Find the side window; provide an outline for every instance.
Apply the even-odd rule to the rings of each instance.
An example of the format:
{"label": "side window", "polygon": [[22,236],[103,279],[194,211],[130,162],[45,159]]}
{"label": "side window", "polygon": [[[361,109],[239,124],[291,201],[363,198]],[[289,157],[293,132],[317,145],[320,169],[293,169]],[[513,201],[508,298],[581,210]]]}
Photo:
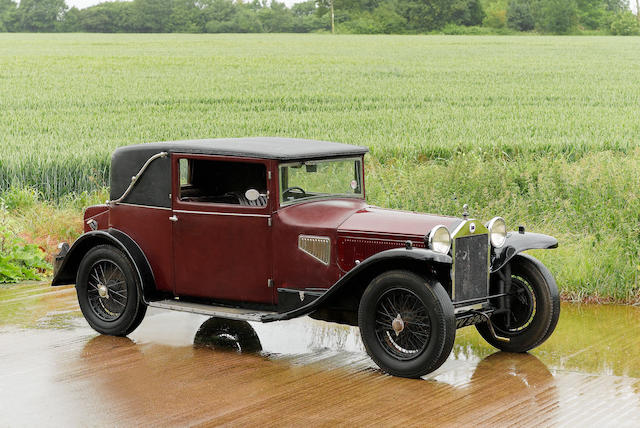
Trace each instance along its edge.
{"label": "side window", "polygon": [[[260,207],[267,206],[267,191],[266,168],[264,164],[256,163],[180,158],[179,163],[180,195],[178,199],[185,201]],[[255,190],[249,193],[249,199],[247,195],[247,190]]]}
{"label": "side window", "polygon": [[180,183],[181,189],[186,186],[190,184],[189,169],[189,160],[184,158],[180,158],[179,161],[180,179]]}

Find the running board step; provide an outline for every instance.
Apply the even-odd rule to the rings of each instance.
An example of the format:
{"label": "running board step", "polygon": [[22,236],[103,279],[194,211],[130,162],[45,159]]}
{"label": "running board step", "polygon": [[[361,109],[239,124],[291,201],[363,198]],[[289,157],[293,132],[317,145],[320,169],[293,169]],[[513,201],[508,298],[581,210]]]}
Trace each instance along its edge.
{"label": "running board step", "polygon": [[276,312],[254,310],[202,304],[175,300],[165,300],[149,302],[147,306],[151,307],[171,310],[198,314],[221,318],[239,320],[261,322],[263,316],[276,314]]}

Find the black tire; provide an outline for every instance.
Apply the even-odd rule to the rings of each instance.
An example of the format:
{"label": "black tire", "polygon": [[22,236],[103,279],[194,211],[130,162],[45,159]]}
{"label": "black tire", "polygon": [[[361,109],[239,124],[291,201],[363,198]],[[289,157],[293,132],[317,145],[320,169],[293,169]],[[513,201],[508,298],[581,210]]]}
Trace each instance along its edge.
{"label": "black tire", "polygon": [[[418,378],[439,368],[446,360],[450,354],[455,340],[456,325],[453,305],[447,293],[438,281],[426,279],[407,271],[390,271],[380,275],[373,280],[364,292],[359,305],[358,322],[363,342],[368,353],[380,368],[391,375],[410,378]],[[399,331],[393,328],[394,322]]]}
{"label": "black tire", "polygon": [[513,312],[511,316],[509,327],[507,324],[507,314],[493,315],[491,319],[496,334],[511,339],[508,343],[495,339],[486,323],[476,325],[477,330],[488,343],[501,350],[509,352],[526,352],[540,345],[552,334],[556,327],[560,316],[560,299],[557,285],[552,275],[542,263],[529,255],[520,254],[511,259],[511,271],[512,283],[510,300]]}
{"label": "black tire", "polygon": [[240,320],[232,320],[213,317],[204,322],[198,330],[194,338],[194,345],[201,347],[206,347],[219,350],[233,350],[240,353],[257,353],[262,351],[260,339],[255,331],[248,322]]}
{"label": "black tire", "polygon": [[111,245],[99,245],[88,251],[80,263],[77,275],[76,286],[79,305],[86,320],[93,329],[102,334],[117,336],[126,336],[138,327],[142,321],[146,312],[146,306],[141,300],[139,292],[139,280],[133,265],[124,253]]}
{"label": "black tire", "polygon": [[138,328],[144,319],[147,309],[147,305],[141,302],[139,308],[138,307],[138,312],[133,322],[125,332],[122,336],[127,336]]}

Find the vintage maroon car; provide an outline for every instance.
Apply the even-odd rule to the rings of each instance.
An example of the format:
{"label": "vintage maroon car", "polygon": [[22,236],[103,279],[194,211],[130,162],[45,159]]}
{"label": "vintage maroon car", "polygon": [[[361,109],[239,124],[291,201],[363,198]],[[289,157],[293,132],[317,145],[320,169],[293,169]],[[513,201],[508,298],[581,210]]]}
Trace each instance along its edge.
{"label": "vintage maroon car", "polygon": [[465,208],[461,218],[382,209],[365,203],[364,162],[366,147],[319,141],[277,138],[243,138],[166,142],[119,147],[112,156],[110,202],[85,209],[85,233],[70,247],[63,243],[57,259],[53,286],[75,283],[80,307],[89,325],[102,334],[127,335],[140,324],[148,306],[239,320],[271,322],[307,315],[317,319],[359,326],[366,351],[383,370],[397,376],[418,377],[437,369],[451,353],[457,328],[474,325],[489,343],[505,351],[524,352],[541,344],[554,331],[560,312],[558,290],[553,277],[539,261],[520,252],[530,249],[555,248],[558,241],[548,235],[507,231],[504,220],[498,216],[486,223],[470,218]]}

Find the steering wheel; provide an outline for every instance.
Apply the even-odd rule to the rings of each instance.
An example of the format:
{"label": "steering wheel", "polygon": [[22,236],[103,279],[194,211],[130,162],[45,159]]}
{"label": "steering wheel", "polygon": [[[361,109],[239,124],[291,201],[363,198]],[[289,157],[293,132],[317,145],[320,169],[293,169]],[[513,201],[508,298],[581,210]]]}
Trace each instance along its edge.
{"label": "steering wheel", "polygon": [[302,197],[303,196],[306,196],[306,194],[305,190],[298,186],[293,186],[286,189],[282,192],[283,198],[287,197],[287,195],[288,193],[292,193],[293,190],[298,191],[295,193],[300,193]]}

